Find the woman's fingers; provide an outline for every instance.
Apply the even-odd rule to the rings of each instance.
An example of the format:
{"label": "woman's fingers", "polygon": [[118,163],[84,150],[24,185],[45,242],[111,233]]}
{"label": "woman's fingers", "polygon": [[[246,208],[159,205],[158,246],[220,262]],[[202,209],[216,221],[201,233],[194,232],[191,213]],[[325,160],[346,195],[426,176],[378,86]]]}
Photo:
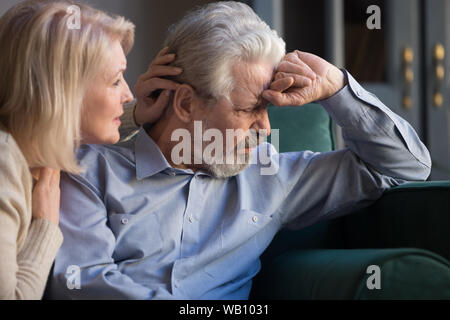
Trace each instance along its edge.
{"label": "woman's fingers", "polygon": [[[148,106],[142,106],[138,104],[136,112],[139,112],[139,118],[144,119],[143,123],[153,123],[157,121],[162,115],[165,110],[169,104],[171,93],[173,91],[167,89],[162,91],[160,95],[154,101],[153,98],[151,103],[145,104]],[[145,103],[145,99],[143,102]],[[149,99],[151,98],[146,98]]]}
{"label": "woman's fingers", "polygon": [[169,103],[171,92],[177,90],[179,84],[173,81],[163,78],[166,76],[176,76],[184,71],[180,68],[168,65],[173,62],[176,56],[172,53],[168,53],[168,47],[164,47],[157,55],[150,65],[146,73],[140,76],[135,86],[135,90],[137,98],[137,104],[135,110],[135,118],[138,123],[153,123],[158,120]]}
{"label": "woman's fingers", "polygon": [[142,82],[139,83],[139,87],[135,87],[136,94],[143,97],[147,97],[151,95],[154,91],[163,89],[172,90],[176,90],[178,87],[180,85],[173,81],[165,79],[159,78],[153,78],[146,81]]}
{"label": "woman's fingers", "polygon": [[152,62],[151,65],[164,65],[169,63],[175,60],[175,54],[168,54],[166,55],[160,56],[155,58]]}
{"label": "woman's fingers", "polygon": [[157,55],[157,57],[165,55],[168,51],[169,49],[169,47],[165,46],[167,47],[162,48]]}
{"label": "woman's fingers", "polygon": [[32,211],[34,219],[44,219],[49,220],[56,224],[60,223],[59,222],[60,191],[59,185],[60,179],[60,169],[40,168],[39,177],[33,189],[32,198]]}
{"label": "woman's fingers", "polygon": [[[176,75],[182,72],[181,68],[170,66],[165,66],[174,61],[176,55],[172,53],[167,55],[168,47],[164,47],[158,54],[152,62],[151,62],[149,67],[146,72],[141,77],[144,81],[156,76],[171,75]],[[168,69],[157,68],[160,66],[164,66]],[[169,73],[164,73],[164,70],[170,70]]]}
{"label": "woman's fingers", "polygon": [[152,65],[145,74],[143,74],[140,78],[140,80],[145,81],[150,79],[154,77],[166,76],[171,75],[178,75],[182,73],[182,69],[177,67],[162,65]]}
{"label": "woman's fingers", "polygon": [[153,115],[156,120],[159,119],[163,112],[169,104],[171,94],[171,90],[163,90],[155,102],[151,109],[153,113]]}

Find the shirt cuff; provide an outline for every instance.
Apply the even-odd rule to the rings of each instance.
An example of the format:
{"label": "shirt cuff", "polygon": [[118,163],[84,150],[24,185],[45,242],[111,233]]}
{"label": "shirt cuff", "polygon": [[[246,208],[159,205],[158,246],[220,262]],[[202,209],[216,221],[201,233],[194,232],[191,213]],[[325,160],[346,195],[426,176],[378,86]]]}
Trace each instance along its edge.
{"label": "shirt cuff", "polygon": [[361,118],[366,116],[364,109],[362,107],[361,100],[357,99],[357,95],[362,95],[361,91],[355,92],[350,84],[349,74],[344,69],[343,71],[348,83],[340,90],[332,96],[326,99],[318,101],[325,109],[337,124],[342,127],[351,127],[357,125],[361,120]]}

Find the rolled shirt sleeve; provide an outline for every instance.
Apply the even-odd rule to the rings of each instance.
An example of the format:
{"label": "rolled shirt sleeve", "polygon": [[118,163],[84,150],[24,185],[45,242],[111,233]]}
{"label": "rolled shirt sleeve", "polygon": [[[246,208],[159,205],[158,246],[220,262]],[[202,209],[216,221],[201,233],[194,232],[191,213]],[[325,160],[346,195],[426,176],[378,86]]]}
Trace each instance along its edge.
{"label": "rolled shirt sleeve", "polygon": [[315,153],[310,151],[279,154],[279,160],[281,185],[285,192],[285,198],[280,209],[283,225],[295,229],[302,228],[322,220],[339,216],[368,205],[381,196],[384,190],[406,182],[426,180],[431,171],[431,159],[428,151],[409,123],[394,113],[376,97],[362,88],[350,74],[345,71],[349,84],[333,96],[320,102],[335,122],[341,126],[346,148],[336,151],[324,153]]}

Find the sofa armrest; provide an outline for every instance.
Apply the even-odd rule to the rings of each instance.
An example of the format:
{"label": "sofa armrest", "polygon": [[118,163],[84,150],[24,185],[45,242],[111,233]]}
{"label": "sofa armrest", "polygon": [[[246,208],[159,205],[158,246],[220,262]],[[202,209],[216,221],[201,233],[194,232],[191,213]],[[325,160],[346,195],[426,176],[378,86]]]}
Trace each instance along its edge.
{"label": "sofa armrest", "polygon": [[426,249],[450,259],[450,203],[450,181],[434,181],[430,182],[418,182],[406,184],[387,190],[382,197],[369,207],[354,213],[343,218],[344,235],[347,248],[381,248],[412,247]]}

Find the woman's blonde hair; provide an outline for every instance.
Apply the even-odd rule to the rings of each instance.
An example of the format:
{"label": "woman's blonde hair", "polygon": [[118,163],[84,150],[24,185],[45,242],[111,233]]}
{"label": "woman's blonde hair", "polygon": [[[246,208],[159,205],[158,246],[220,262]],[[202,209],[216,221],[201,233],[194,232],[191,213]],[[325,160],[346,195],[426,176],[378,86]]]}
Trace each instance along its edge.
{"label": "woman's blonde hair", "polygon": [[134,25],[122,17],[110,15],[83,4],[74,3],[70,1],[44,1],[26,1],[11,8],[0,18],[0,73],[0,121],[16,140],[30,167],[47,167],[58,168],[71,173],[79,173],[81,170],[76,159],[75,153],[81,141],[80,126],[84,95],[92,79],[105,68],[104,60],[113,40],[119,40],[126,55],[131,50],[134,40]]}

